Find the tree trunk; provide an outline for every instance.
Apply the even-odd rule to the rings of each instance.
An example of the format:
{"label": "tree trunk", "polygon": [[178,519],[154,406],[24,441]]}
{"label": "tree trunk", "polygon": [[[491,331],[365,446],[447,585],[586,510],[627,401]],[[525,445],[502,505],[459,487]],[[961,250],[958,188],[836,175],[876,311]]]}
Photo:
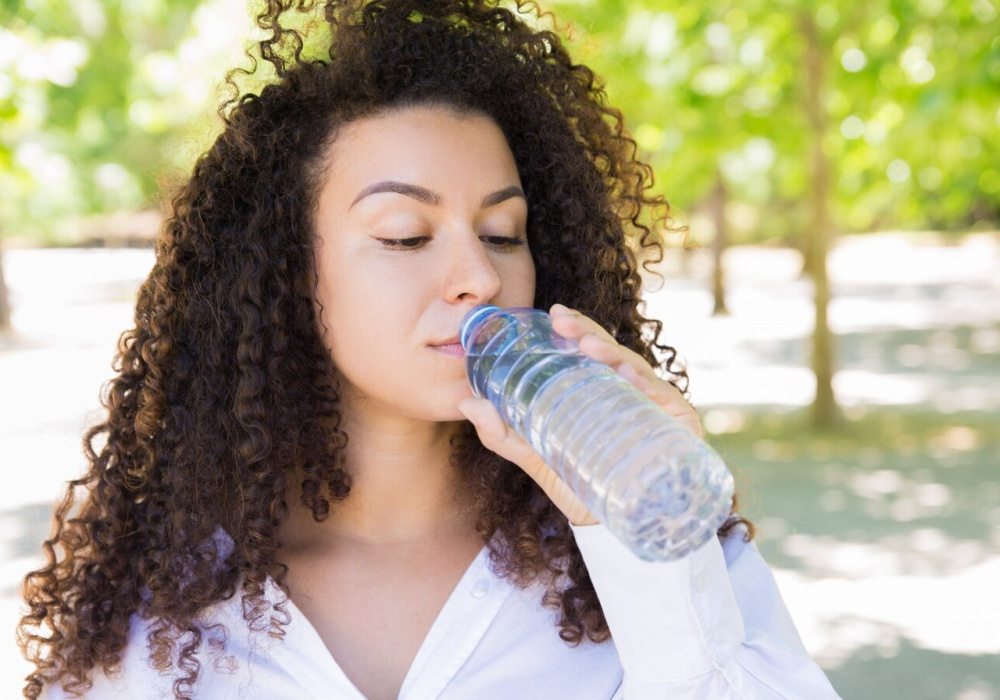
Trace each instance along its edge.
{"label": "tree trunk", "polygon": [[802,255],[802,266],[799,274],[799,278],[811,278],[813,269],[817,266],[816,255],[814,248],[814,238],[809,231],[805,231],[798,239],[798,248]]}
{"label": "tree trunk", "polygon": [[722,261],[723,254],[727,245],[727,233],[725,217],[725,209],[727,194],[721,171],[717,168],[715,184],[710,199],[710,205],[715,228],[712,250],[713,254],[713,292],[714,302],[713,315],[725,315],[729,313],[725,301],[725,286],[724,269]]}
{"label": "tree trunk", "polygon": [[804,69],[804,90],[805,106],[812,135],[810,154],[811,185],[809,201],[807,260],[814,285],[815,323],[813,338],[811,362],[816,381],[816,394],[811,410],[811,420],[814,427],[821,429],[831,428],[838,422],[839,412],[832,386],[833,368],[833,340],[828,323],[828,309],[830,294],[827,270],[827,256],[831,226],[828,207],[829,165],[823,147],[826,119],[825,109],[822,103],[823,63],[826,55],[812,14],[806,10],[799,17],[805,43]]}
{"label": "tree trunk", "polygon": [[10,308],[7,288],[3,272],[2,251],[2,246],[0,246],[0,331],[10,329]]}
{"label": "tree trunk", "polygon": [[692,257],[696,249],[691,243],[690,248],[686,238],[685,238],[680,251],[680,276],[686,278],[692,277]]}

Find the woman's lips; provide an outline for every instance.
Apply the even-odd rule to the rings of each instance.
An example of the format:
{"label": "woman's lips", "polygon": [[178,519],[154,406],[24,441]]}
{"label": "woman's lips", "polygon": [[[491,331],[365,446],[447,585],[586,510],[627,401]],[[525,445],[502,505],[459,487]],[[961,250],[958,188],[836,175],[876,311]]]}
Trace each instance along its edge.
{"label": "woman's lips", "polygon": [[435,345],[429,346],[433,349],[441,353],[457,357],[465,357],[464,349],[460,343],[451,343],[453,344]]}

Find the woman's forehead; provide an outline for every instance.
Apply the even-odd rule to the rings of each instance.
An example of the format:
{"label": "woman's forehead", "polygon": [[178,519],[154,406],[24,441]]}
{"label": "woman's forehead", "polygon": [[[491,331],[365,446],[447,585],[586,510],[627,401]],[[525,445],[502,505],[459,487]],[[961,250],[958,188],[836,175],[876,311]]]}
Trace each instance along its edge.
{"label": "woman's forehead", "polygon": [[490,118],[479,115],[457,115],[449,110],[423,107],[397,111],[352,122],[340,132],[329,153],[328,178],[323,190],[338,202],[338,208],[349,209],[362,200],[379,199],[365,195],[387,192],[405,194],[432,207],[441,204],[449,195],[472,199],[483,206],[497,203],[498,192],[520,187],[520,179],[514,158],[501,130]]}

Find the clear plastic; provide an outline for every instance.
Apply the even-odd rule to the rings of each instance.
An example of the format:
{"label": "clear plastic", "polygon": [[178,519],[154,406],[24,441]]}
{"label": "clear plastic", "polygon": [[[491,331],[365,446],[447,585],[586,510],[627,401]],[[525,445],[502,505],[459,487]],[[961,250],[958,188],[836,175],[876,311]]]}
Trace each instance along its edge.
{"label": "clear plastic", "polygon": [[469,311],[461,323],[460,338],[466,354],[467,373],[475,396],[490,400],[507,423],[535,449],[600,521],[640,558],[653,561],[678,559],[707,542],[729,515],[734,487],[733,478],[720,455],[607,365],[580,354],[577,343],[554,332],[549,314],[533,308],[503,308],[481,305]]}

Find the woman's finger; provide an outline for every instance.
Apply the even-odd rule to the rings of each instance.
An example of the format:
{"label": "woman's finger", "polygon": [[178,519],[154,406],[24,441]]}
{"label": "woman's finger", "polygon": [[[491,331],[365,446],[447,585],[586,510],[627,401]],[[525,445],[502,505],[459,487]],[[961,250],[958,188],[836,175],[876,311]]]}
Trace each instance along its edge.
{"label": "woman's finger", "polygon": [[556,329],[559,333],[565,337],[576,339],[588,333],[592,333],[606,340],[615,341],[610,333],[594,320],[580,312],[560,304],[554,304],[550,309],[549,313],[554,326],[558,323],[566,332]]}
{"label": "woman's finger", "polygon": [[627,363],[637,370],[638,374],[651,382],[656,382],[658,378],[653,370],[642,356],[617,342],[615,338],[598,323],[584,314],[560,304],[554,304],[550,312],[554,330],[562,336],[576,341],[582,353],[610,366],[617,371],[623,363]]}
{"label": "woman's finger", "polygon": [[618,369],[618,373],[639,389],[666,412],[677,420],[694,434],[700,438],[705,435],[698,414],[676,386],[657,377],[653,382],[638,374],[635,369],[630,365],[625,364]]}
{"label": "woman's finger", "polygon": [[642,356],[617,342],[600,324],[580,312],[560,304],[551,306],[550,314],[554,330],[561,335],[577,341],[581,353],[609,366],[640,390],[698,437],[703,437],[704,433],[697,413],[674,385],[660,378]]}

